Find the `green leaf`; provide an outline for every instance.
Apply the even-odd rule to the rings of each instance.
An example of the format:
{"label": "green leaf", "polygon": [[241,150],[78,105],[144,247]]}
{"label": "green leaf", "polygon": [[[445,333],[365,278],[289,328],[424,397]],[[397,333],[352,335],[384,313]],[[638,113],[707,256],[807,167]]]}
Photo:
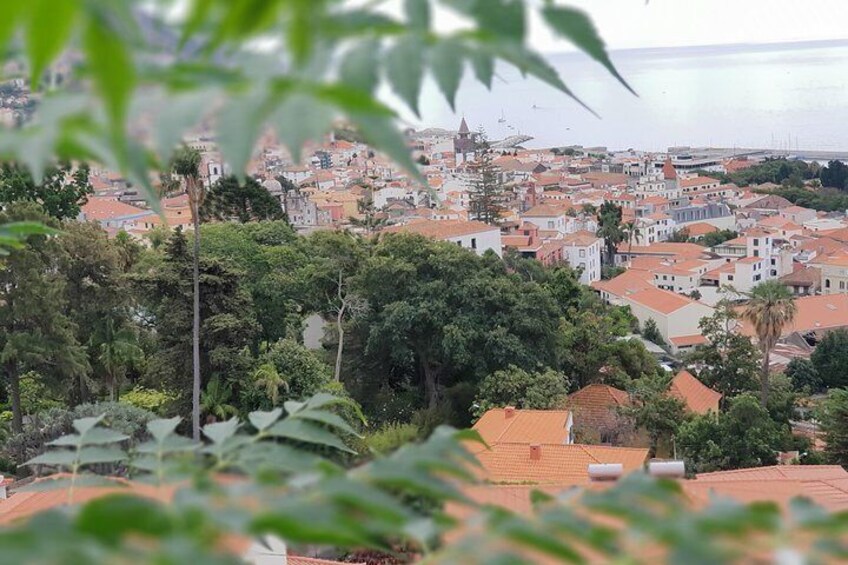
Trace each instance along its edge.
{"label": "green leaf", "polygon": [[129,439],[129,436],[109,429],[96,427],[83,434],[82,441],[83,445],[100,445],[114,443]]}
{"label": "green leaf", "polygon": [[75,451],[67,450],[57,450],[44,453],[25,462],[24,465],[34,465],[39,464],[55,466],[61,465],[64,466],[70,466],[74,464],[77,458],[77,455]]}
{"label": "green leaf", "polygon": [[492,80],[494,73],[494,60],[492,56],[480,50],[469,50],[468,55],[471,62],[476,78],[490,90],[492,85]]}
{"label": "green leaf", "polygon": [[61,232],[58,230],[36,222],[12,222],[0,225],[0,235],[7,236],[14,236],[21,237],[35,235],[55,235]]}
{"label": "green leaf", "polygon": [[193,126],[197,125],[213,100],[213,93],[205,89],[167,96],[167,103],[158,109],[155,119],[154,133],[157,153],[163,162],[167,162],[181,141],[186,130]]}
{"label": "green leaf", "polygon": [[462,44],[454,40],[446,39],[436,43],[430,51],[430,67],[437,84],[446,99],[452,110],[455,110],[455,98],[463,72],[463,49]]}
{"label": "green leaf", "polygon": [[9,40],[20,21],[24,16],[25,12],[24,10],[27,6],[25,2],[5,2],[3,8],[3,16],[0,20],[0,50],[5,50]]}
{"label": "green leaf", "polygon": [[239,420],[234,417],[227,421],[223,422],[208,424],[202,428],[203,434],[215,444],[220,444],[233,437],[240,426]]}
{"label": "green leaf", "polygon": [[444,3],[472,18],[483,31],[488,32],[487,34],[507,41],[520,44],[524,41],[526,28],[525,15],[525,2],[513,0],[444,0]]}
{"label": "green leaf", "polygon": [[328,132],[332,124],[333,114],[332,108],[306,93],[297,92],[288,95],[272,116],[272,120],[276,127],[277,134],[280,139],[288,148],[295,162],[300,162],[303,145],[308,141],[319,141],[324,134]]}
{"label": "green leaf", "polygon": [[157,419],[149,421],[146,426],[147,429],[155,440],[160,443],[164,441],[165,438],[173,434],[182,419],[182,418],[178,416],[170,419]]}
{"label": "green leaf", "polygon": [[408,23],[413,29],[426,30],[430,27],[430,0],[404,0],[404,6]]}
{"label": "green leaf", "polygon": [[282,410],[278,408],[271,411],[257,411],[251,412],[248,416],[250,422],[256,429],[261,431],[266,429],[279,420],[282,414]]}
{"label": "green leaf", "polygon": [[350,449],[334,434],[325,429],[306,421],[289,418],[285,420],[278,422],[267,430],[269,434],[276,437],[281,437],[312,444],[325,445],[346,452],[354,454],[355,452]]}
{"label": "green leaf", "polygon": [[260,88],[254,88],[242,95],[231,97],[218,114],[217,130],[218,134],[218,141],[222,154],[234,173],[241,181],[244,177],[245,170],[258,137],[265,114],[264,107],[267,101],[267,92]]}
{"label": "green leaf", "polygon": [[47,443],[46,445],[51,446],[74,447],[80,446],[82,443],[82,436],[75,434],[67,434]]}
{"label": "green leaf", "polygon": [[336,414],[329,412],[317,410],[306,410],[298,413],[293,417],[323,423],[355,436],[357,437],[361,437],[345,420]]}
{"label": "green leaf", "polygon": [[113,447],[83,447],[79,452],[79,463],[83,465],[101,463],[110,463],[127,459],[127,454],[121,449]]}
{"label": "green leaf", "polygon": [[84,435],[101,421],[104,417],[104,415],[99,415],[101,416],[77,419],[73,421],[73,427],[82,435]]}
{"label": "green leaf", "polygon": [[376,150],[384,153],[401,166],[423,185],[427,185],[426,180],[418,169],[412,158],[403,135],[399,132],[390,118],[366,114],[350,114],[351,120],[365,140]]}
{"label": "green leaf", "polygon": [[624,86],[632,93],[636,94],[635,92],[618,72],[608,55],[604,42],[598,33],[593,23],[587,14],[580,10],[563,6],[549,5],[543,8],[542,13],[550,27],[601,64]]}
{"label": "green leaf", "polygon": [[26,50],[30,66],[30,88],[35,92],[38,88],[41,74],[60,52],[69,39],[79,12],[79,0],[28,0],[30,12],[30,19],[27,26],[26,41]]}
{"label": "green leaf", "polygon": [[341,81],[351,88],[369,93],[373,93],[379,81],[379,64],[380,44],[377,40],[369,39],[358,43],[344,54],[339,69],[339,76]]}
{"label": "green leaf", "polygon": [[98,18],[90,21],[85,31],[84,42],[88,66],[93,76],[94,83],[105,103],[113,129],[122,132],[130,98],[136,83],[136,76],[134,62],[127,51],[125,40],[121,38],[104,18]]}
{"label": "green leaf", "polygon": [[76,526],[81,532],[111,545],[116,544],[130,534],[139,534],[156,538],[164,538],[174,530],[172,520],[161,504],[152,500],[128,494],[114,494],[90,501],[84,505],[76,519]]}
{"label": "green leaf", "polygon": [[389,83],[394,91],[409,107],[416,115],[420,117],[418,101],[420,94],[424,69],[424,42],[419,36],[407,35],[399,39],[388,51],[386,55],[386,72]]}
{"label": "green leaf", "polygon": [[78,475],[75,480],[69,477],[53,478],[47,478],[38,480],[28,485],[21,490],[25,492],[41,492],[62,489],[69,489],[72,485],[78,487],[104,487],[125,488],[124,484],[117,481],[94,475]]}

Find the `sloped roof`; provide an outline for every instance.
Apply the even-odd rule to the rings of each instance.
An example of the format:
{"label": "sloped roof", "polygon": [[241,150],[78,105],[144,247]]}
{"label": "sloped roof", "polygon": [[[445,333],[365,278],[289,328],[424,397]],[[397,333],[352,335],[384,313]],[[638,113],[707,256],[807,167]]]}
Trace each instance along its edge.
{"label": "sloped roof", "polygon": [[673,379],[669,387],[669,394],[679,399],[685,403],[688,410],[696,414],[705,414],[711,411],[718,413],[718,407],[722,394],[708,387],[702,383],[688,371],[684,370],[678,373]]}
{"label": "sloped roof", "polygon": [[387,233],[397,233],[402,232],[409,233],[413,233],[436,239],[442,239],[496,230],[499,228],[478,221],[462,220],[424,220],[402,225],[392,226],[382,230]]}
{"label": "sloped roof", "polygon": [[[830,294],[832,295],[809,296],[800,297],[795,299],[796,313],[794,320],[785,326],[782,333],[783,337],[797,331],[802,334],[809,332],[822,331],[844,327],[848,327],[848,294]],[[750,323],[744,317],[741,321],[740,330],[744,335],[754,336],[755,334]],[[744,312],[744,306],[739,307],[740,312]]]}
{"label": "sloped roof", "polygon": [[778,210],[792,206],[791,202],[785,198],[772,194],[759,199],[743,207],[749,209]]}
{"label": "sloped roof", "polygon": [[489,409],[473,426],[489,446],[504,442],[545,443],[557,444],[565,443],[568,439],[568,431],[566,425],[569,415],[569,410],[532,410],[500,408]]}
{"label": "sloped roof", "polygon": [[483,450],[476,454],[482,468],[477,471],[480,477],[494,483],[524,483],[570,485],[589,484],[588,465],[600,463],[622,463],[625,474],[642,468],[647,457],[648,450],[644,448],[624,448],[592,445],[564,444],[539,444],[540,454],[539,459],[531,459],[531,445],[526,443],[498,443],[489,450]]}
{"label": "sloped roof", "polygon": [[669,180],[673,180],[677,178],[677,174],[670,157],[666,159],[663,165],[662,171],[663,173],[664,179]]}
{"label": "sloped roof", "polygon": [[634,293],[625,295],[626,299],[641,305],[651,310],[664,314],[670,314],[697,302],[685,296],[669,291],[657,288],[652,286]]}

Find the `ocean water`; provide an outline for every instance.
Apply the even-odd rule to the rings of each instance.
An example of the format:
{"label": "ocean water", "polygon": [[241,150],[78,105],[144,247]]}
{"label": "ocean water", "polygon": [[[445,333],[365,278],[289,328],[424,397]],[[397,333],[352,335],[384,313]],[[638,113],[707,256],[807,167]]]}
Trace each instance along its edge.
{"label": "ocean water", "polygon": [[432,82],[426,80],[422,100],[422,119],[411,123],[455,129],[464,114],[472,130],[482,126],[491,140],[518,133],[535,137],[526,147],[543,147],[575,144],[622,149],[632,148],[661,151],[677,145],[788,149],[848,150],[848,41],[844,42],[707,47],[619,51],[612,54],[615,65],[639,96],[633,96],[600,66],[579,53],[554,55],[548,58],[560,72],[569,88],[601,117],[597,118],[561,93],[534,79],[523,79],[515,69],[499,66],[491,92],[466,76],[458,93],[456,114],[451,111]]}

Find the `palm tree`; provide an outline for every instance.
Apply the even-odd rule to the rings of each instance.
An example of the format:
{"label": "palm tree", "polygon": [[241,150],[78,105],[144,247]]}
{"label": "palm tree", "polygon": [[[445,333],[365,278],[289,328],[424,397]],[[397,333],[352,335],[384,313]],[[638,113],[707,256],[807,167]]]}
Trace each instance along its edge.
{"label": "palm tree", "polygon": [[747,295],[749,299],[742,316],[753,325],[763,357],[761,372],[761,404],[766,407],[769,391],[769,375],[770,355],[772,350],[781,336],[784,327],[793,321],[796,313],[796,307],[793,296],[789,290],[776,279],[759,284]]}
{"label": "palm tree", "polygon": [[285,378],[280,375],[273,363],[263,363],[254,371],[253,375],[254,385],[259,389],[263,390],[266,397],[270,400],[273,407],[276,407],[279,400],[279,395],[281,387],[287,392],[289,389],[289,385]]}
{"label": "palm tree", "polygon": [[219,378],[215,377],[209,381],[202,395],[202,400],[200,405],[203,413],[207,415],[207,419],[210,423],[221,420],[225,420],[238,414],[238,409],[229,403],[232,396],[232,390],[231,386],[227,384],[223,384]]}
{"label": "palm tree", "polygon": [[97,344],[98,353],[97,360],[102,368],[108,382],[110,391],[110,400],[114,402],[118,401],[118,393],[120,382],[124,376],[127,369],[137,364],[144,356],[142,349],[138,346],[135,332],[129,327],[117,324],[114,318],[108,317],[105,322],[98,336],[92,338],[93,342]]}
{"label": "palm tree", "polygon": [[193,329],[192,333],[193,357],[192,416],[192,424],[193,440],[200,441],[200,411],[201,397],[200,354],[200,301],[199,278],[200,228],[200,208],[205,197],[205,188],[200,178],[200,168],[201,158],[199,153],[195,150],[184,146],[174,155],[172,170],[183,179],[188,196],[192,218],[194,234],[193,271]]}
{"label": "palm tree", "polygon": [[637,225],[635,220],[631,220],[626,222],[622,227],[628,241],[628,254],[632,253],[632,248],[634,239],[638,234],[638,228],[635,226]]}

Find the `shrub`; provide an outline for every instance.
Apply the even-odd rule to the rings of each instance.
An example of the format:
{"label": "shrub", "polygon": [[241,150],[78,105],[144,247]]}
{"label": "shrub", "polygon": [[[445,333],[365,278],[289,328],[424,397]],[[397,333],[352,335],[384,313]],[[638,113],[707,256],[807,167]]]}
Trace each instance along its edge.
{"label": "shrub", "polygon": [[420,438],[420,431],[416,425],[409,423],[389,423],[383,425],[380,429],[372,433],[365,437],[365,443],[367,447],[380,454],[387,454],[392,452],[404,445]]}

